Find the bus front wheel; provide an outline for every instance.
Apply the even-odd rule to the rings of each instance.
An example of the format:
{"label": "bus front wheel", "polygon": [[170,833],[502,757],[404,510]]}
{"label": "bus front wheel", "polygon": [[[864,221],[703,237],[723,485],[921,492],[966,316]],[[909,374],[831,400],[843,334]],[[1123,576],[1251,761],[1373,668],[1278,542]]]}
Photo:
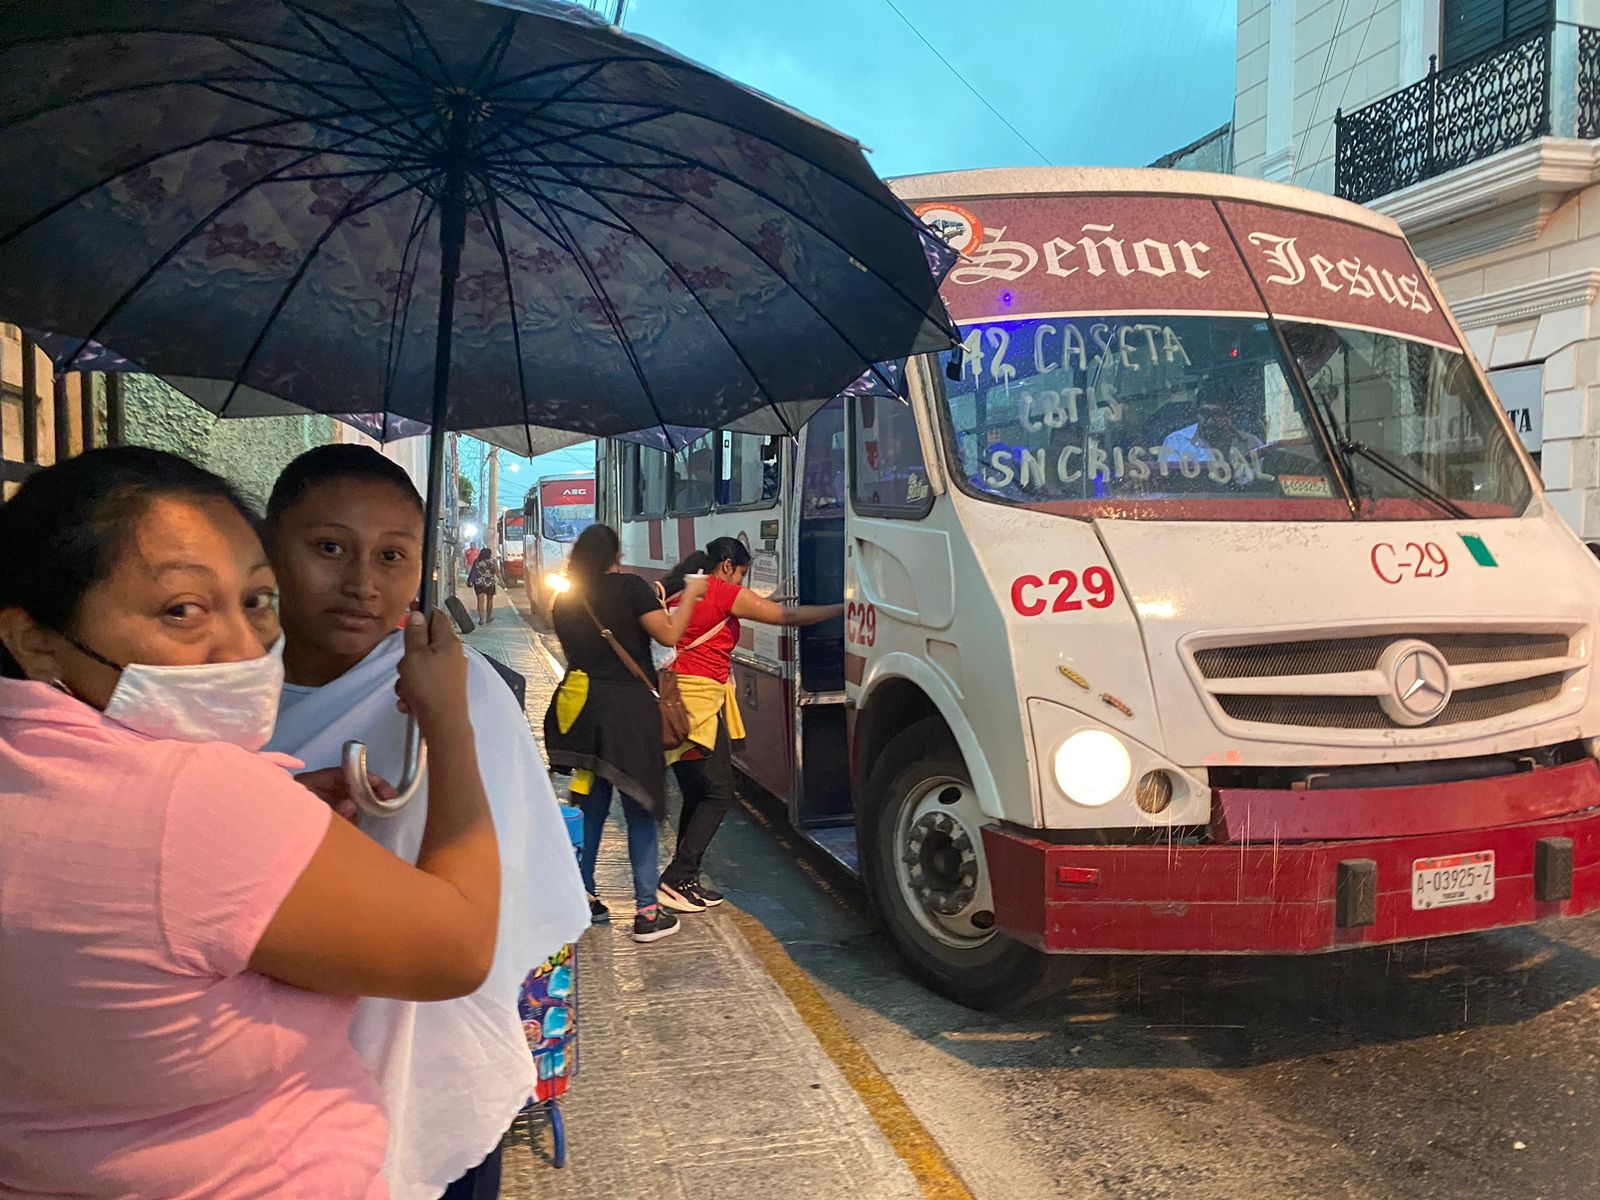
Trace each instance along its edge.
{"label": "bus front wheel", "polygon": [[1066,966],[995,929],[991,883],[986,869],[981,830],[987,819],[980,811],[967,767],[940,722],[928,720],[902,733],[886,748],[867,782],[857,823],[862,843],[862,866],[868,890],[902,956],[919,979],[934,990],[967,1007],[983,1010],[1005,1007],[1040,994],[1062,979]]}

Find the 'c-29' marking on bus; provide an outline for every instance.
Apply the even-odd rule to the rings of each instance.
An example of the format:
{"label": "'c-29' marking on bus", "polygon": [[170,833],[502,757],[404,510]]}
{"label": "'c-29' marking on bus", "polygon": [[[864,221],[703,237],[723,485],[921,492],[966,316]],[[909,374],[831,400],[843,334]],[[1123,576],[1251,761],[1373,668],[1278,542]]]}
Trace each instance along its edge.
{"label": "'c-29' marking on bus", "polygon": [[1387,542],[1374,544],[1369,558],[1374,571],[1383,582],[1390,585],[1397,585],[1408,579],[1430,579],[1441,578],[1447,574],[1450,566],[1447,554],[1441,545],[1432,541],[1423,543],[1410,542],[1399,547]]}
{"label": "'c-29' marking on bus", "polygon": [[868,647],[875,646],[877,621],[875,606],[861,602],[849,602],[846,611],[846,638],[848,642]]}
{"label": "'c-29' marking on bus", "polygon": [[[1116,601],[1115,578],[1106,567],[1092,566],[1080,574],[1071,570],[1057,570],[1049,576],[1048,582],[1035,575],[1023,575],[1016,578],[1011,587],[1011,602],[1016,612],[1025,617],[1036,617],[1047,613],[1065,613],[1081,611],[1086,605],[1092,609],[1103,610],[1111,607]],[[1086,599],[1077,599],[1081,584]]]}

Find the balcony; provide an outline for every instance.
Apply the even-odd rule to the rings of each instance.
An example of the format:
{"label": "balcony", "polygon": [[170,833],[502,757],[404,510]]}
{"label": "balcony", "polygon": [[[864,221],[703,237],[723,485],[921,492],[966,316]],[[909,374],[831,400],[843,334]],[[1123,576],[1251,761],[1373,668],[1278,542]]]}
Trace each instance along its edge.
{"label": "balcony", "polygon": [[1335,192],[1338,196],[1364,204],[1542,138],[1589,139],[1600,137],[1600,30],[1558,23],[1477,58],[1441,71],[1433,68],[1424,79],[1360,109],[1336,116]]}

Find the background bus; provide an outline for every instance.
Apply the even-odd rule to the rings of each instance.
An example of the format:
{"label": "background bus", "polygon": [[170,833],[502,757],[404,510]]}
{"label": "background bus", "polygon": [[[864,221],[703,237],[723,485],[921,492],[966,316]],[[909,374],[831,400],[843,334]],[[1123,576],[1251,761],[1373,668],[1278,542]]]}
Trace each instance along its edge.
{"label": "background bus", "polygon": [[567,553],[579,534],[596,520],[595,479],[593,473],[576,473],[542,478],[527,493],[524,509],[524,551],[526,587],[536,612],[543,612],[553,596],[548,579],[564,573]]}
{"label": "background bus", "polygon": [[525,516],[523,512],[508,507],[502,511],[497,524],[499,549],[504,576],[508,586],[515,586],[522,581],[524,573]]}

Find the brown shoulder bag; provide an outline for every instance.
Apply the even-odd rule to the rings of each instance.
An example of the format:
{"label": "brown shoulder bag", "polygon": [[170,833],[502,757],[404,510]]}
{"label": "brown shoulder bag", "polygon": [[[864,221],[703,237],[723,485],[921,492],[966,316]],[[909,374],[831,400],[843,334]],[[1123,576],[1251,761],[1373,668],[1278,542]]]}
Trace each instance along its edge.
{"label": "brown shoulder bag", "polygon": [[[687,740],[691,729],[689,714],[679,692],[675,676],[669,672],[660,672],[660,686],[652,685],[648,676],[628,652],[622,648],[611,630],[602,624],[585,597],[578,597],[597,629],[626,668],[648,688],[657,701],[660,713],[662,746],[664,750],[675,749]],[[697,646],[711,637],[726,624],[725,620],[691,645]]]}

